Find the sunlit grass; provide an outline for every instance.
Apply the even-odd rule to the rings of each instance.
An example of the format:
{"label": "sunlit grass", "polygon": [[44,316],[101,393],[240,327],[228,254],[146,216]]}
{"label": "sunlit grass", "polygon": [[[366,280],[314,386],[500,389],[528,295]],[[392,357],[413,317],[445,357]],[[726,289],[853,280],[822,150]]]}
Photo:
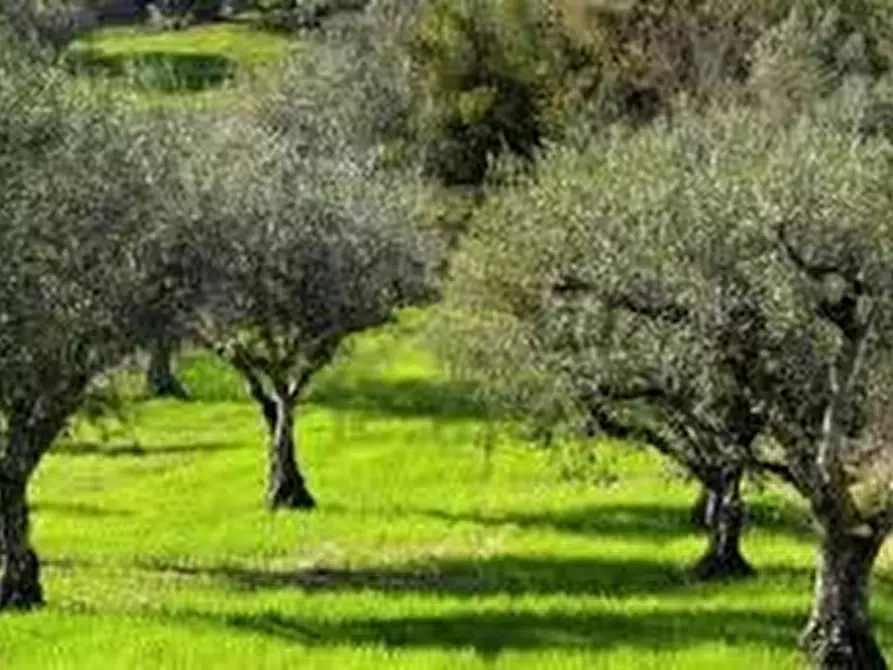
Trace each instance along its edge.
{"label": "sunlit grass", "polygon": [[265,72],[299,44],[283,35],[259,29],[247,23],[223,23],[199,25],[179,30],[163,31],[149,27],[114,27],[87,34],[76,41],[68,50],[66,58],[73,71],[81,75],[81,85],[98,87],[107,84],[130,93],[138,105],[177,108],[229,104],[239,98],[241,87],[262,79]]}
{"label": "sunlit grass", "polygon": [[[498,440],[466,388],[449,381],[426,350],[423,321],[412,319],[399,328],[362,337],[340,361],[318,379],[300,415],[300,457],[321,507],[315,514],[268,514],[262,507],[265,457],[262,425],[237,376],[206,353],[187,351],[181,375],[196,401],[189,403],[135,401],[131,408],[135,423],[103,441],[96,430],[82,426],[44,462],[33,488],[35,546],[45,560],[44,578],[49,606],[38,613],[0,619],[0,668],[26,669],[367,668],[645,669],[800,668],[794,644],[810,600],[813,537],[802,513],[780,489],[751,494],[754,521],[744,551],[761,573],[756,580],[727,585],[691,584],[684,569],[703,551],[704,540],[688,526],[688,510],[696,492],[650,453],[615,444],[598,444],[598,467],[611,473],[600,487],[568,478],[555,455],[508,439]],[[238,93],[227,70],[262,74],[289,47],[284,38],[237,25],[211,25],[165,34],[127,28],[105,30],[73,47],[113,65],[124,61],[117,83],[134,91],[141,104],[228,104]],[[893,645],[893,590],[888,583],[891,562],[882,558],[874,601],[882,643]],[[208,86],[187,90],[165,77],[163,62],[206,68]],[[162,67],[161,74],[138,72],[143,67]]]}
{"label": "sunlit grass", "polygon": [[249,24],[235,23],[217,23],[197,25],[179,30],[160,31],[152,28],[134,27],[112,27],[88,35],[78,42],[79,47],[88,46],[105,55],[126,57],[148,53],[162,53],[186,55],[206,55],[211,54],[224,56],[248,67],[256,67],[270,64],[279,59],[290,42],[284,35],[263,31]]}
{"label": "sunlit grass", "polygon": [[[365,337],[321,379],[301,414],[301,457],[322,507],[315,514],[270,514],[263,510],[264,437],[256,408],[240,397],[238,382],[209,359],[192,353],[183,372],[198,398],[190,404],[153,401],[139,405],[136,425],[104,444],[85,428],[61,445],[41,469],[33,490],[35,543],[47,563],[45,579],[50,607],[37,614],[4,618],[0,662],[4,668],[286,668],[298,665],[316,668],[798,668],[801,662],[793,644],[809,605],[812,556],[811,530],[783,493],[773,490],[751,497],[757,522],[745,541],[745,552],[761,571],[760,579],[732,585],[699,585],[689,582],[685,569],[705,543],[686,521],[694,491],[651,455],[613,444],[597,447],[620,479],[600,488],[564,478],[548,452],[505,440],[491,453],[480,446],[484,420],[464,404],[424,350],[424,330],[404,327]],[[874,599],[883,640],[890,640],[893,590],[882,579]]]}

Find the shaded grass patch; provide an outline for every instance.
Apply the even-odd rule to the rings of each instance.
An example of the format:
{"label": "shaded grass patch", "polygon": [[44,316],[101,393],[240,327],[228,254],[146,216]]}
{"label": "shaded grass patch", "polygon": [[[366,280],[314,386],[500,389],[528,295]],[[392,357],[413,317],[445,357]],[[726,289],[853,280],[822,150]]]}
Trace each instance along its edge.
{"label": "shaded grass patch", "polygon": [[155,52],[141,52],[133,55],[123,54],[108,54],[94,48],[81,48],[67,53],[66,64],[74,75],[115,79],[138,91],[168,93],[197,92],[219,87],[233,80],[237,71],[237,64],[225,56],[211,54]]}
{"label": "shaded grass patch", "polygon": [[[579,533],[593,536],[614,535],[661,537],[697,534],[702,535],[702,531],[693,528],[691,520],[691,508],[681,504],[652,502],[632,503],[623,502],[569,507],[565,509],[523,512],[516,511],[495,515],[487,515],[447,512],[435,509],[418,511],[424,514],[450,522],[467,522],[494,526],[513,525],[525,528],[540,528],[572,533]],[[790,504],[780,505],[752,499],[747,501],[747,512],[750,526],[803,539],[810,539],[816,536],[808,513],[803,509]]]}
{"label": "shaded grass patch", "polygon": [[472,649],[481,656],[495,656],[509,650],[563,649],[574,648],[601,651],[618,647],[632,646],[643,650],[680,649],[721,640],[728,644],[754,643],[764,647],[787,648],[793,644],[803,620],[796,616],[742,609],[694,612],[687,610],[660,610],[632,615],[621,612],[582,613],[540,612],[474,612],[437,617],[373,617],[334,622],[267,612],[250,615],[235,614],[216,617],[199,614],[181,614],[182,618],[216,622],[237,630],[258,633],[305,646],[382,646],[390,648],[424,647],[445,650]]}
{"label": "shaded grass patch", "polygon": [[657,593],[685,588],[690,585],[685,573],[673,562],[551,556],[509,556],[481,558],[431,560],[401,566],[391,565],[378,568],[315,568],[292,570],[268,570],[235,565],[193,566],[155,561],[139,561],[138,568],[216,580],[237,591],[292,589],[308,592],[328,591],[406,593],[474,597],[489,595],[526,595],[535,594],[608,595],[612,597]]}

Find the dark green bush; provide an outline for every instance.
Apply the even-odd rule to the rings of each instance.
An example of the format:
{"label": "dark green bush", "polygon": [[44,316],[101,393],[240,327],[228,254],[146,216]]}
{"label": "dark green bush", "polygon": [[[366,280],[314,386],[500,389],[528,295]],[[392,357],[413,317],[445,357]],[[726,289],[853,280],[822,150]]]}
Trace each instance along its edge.
{"label": "dark green bush", "polygon": [[[414,74],[410,135],[421,148],[428,173],[448,185],[478,185],[485,179],[491,159],[505,150],[529,159],[546,138],[561,137],[571,119],[584,117],[590,126],[600,128],[617,121],[645,123],[661,113],[680,92],[703,101],[746,93],[745,83],[750,79],[754,49],[796,13],[804,29],[813,35],[811,56],[821,68],[842,72],[854,64],[846,64],[848,47],[859,41],[863,52],[856,71],[875,77],[893,62],[893,3],[877,0],[859,0],[844,3],[827,0],[632,0],[622,3],[603,0],[431,0],[420,5],[408,34],[377,37],[400,46],[409,56]],[[388,2],[376,2],[371,11]]]}
{"label": "dark green bush", "polygon": [[473,0],[459,3],[446,0],[433,0],[423,9],[406,45],[417,73],[419,92],[414,112],[414,130],[423,146],[427,171],[449,185],[472,185],[481,183],[485,177],[490,157],[506,149],[520,156],[531,157],[549,131],[549,114],[557,91],[561,90],[570,66],[548,4],[523,0]]}

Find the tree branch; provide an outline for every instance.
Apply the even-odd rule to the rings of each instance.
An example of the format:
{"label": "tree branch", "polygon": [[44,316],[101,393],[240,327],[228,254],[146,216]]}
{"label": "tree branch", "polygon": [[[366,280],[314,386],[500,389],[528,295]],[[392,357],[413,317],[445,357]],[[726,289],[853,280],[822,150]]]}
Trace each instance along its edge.
{"label": "tree branch", "polygon": [[590,395],[586,404],[591,407],[599,397],[615,402],[642,400],[652,403],[667,413],[670,417],[670,422],[676,425],[678,430],[686,435],[689,442],[693,445],[701,444],[703,435],[716,435],[721,432],[714,426],[709,425],[699,417],[693,408],[691,400],[680,393],[671,391],[661,384],[653,382],[641,385],[637,388],[633,387],[622,389],[613,388],[607,385],[602,385],[597,388],[594,395]]}
{"label": "tree branch", "polygon": [[578,293],[586,293],[596,295],[608,308],[625,310],[631,313],[651,318],[665,318],[677,324],[689,318],[690,314],[687,308],[665,297],[656,297],[648,298],[636,295],[632,292],[626,293],[613,292],[601,293],[594,284],[572,276],[565,276],[552,286],[552,291],[560,295]]}
{"label": "tree branch", "polygon": [[224,355],[230,362],[243,376],[246,380],[250,394],[261,407],[266,419],[272,424],[275,420],[276,409],[273,401],[265,389],[261,380],[257,374],[250,358],[241,346],[235,345],[230,355]]}
{"label": "tree branch", "polygon": [[654,429],[635,423],[622,421],[613,416],[603,408],[597,407],[589,407],[590,416],[601,430],[614,438],[646,444],[653,447],[659,452],[683,465],[697,475],[701,465],[687,458],[684,452],[675,447],[671,441]]}
{"label": "tree branch", "polygon": [[787,237],[787,232],[788,222],[784,221],[779,224],[777,231],[779,242],[789,258],[794,264],[799,269],[812,279],[818,281],[835,274],[849,280],[845,273],[837,266],[833,264],[823,264],[809,263],[801,253],[800,254]]}
{"label": "tree branch", "polygon": [[754,458],[752,461],[752,465],[761,470],[771,473],[799,490],[799,482],[790,467],[782,463],[778,463]]}
{"label": "tree branch", "polygon": [[854,335],[845,339],[840,362],[829,366],[829,381],[830,397],[823,416],[822,427],[822,439],[820,443],[817,464],[827,479],[830,475],[831,467],[838,464],[840,443],[843,438],[843,431],[839,423],[844,403],[851,393],[863,365],[867,343],[875,317],[875,312],[873,307]]}
{"label": "tree branch", "polygon": [[307,364],[294,381],[289,385],[288,396],[292,401],[296,401],[316,373],[331,362],[337,351],[339,344],[338,340],[321,340],[317,342],[316,349],[312,349]]}

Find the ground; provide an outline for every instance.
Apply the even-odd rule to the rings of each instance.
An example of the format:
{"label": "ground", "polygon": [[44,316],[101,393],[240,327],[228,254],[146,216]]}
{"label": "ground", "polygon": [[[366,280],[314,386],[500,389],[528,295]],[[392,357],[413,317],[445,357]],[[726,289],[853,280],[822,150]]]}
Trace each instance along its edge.
{"label": "ground", "polygon": [[[704,539],[689,529],[688,509],[695,492],[649,453],[618,445],[598,444],[600,484],[566,478],[555,455],[518,442],[488,441],[488,424],[461,390],[440,374],[424,347],[424,325],[410,325],[364,337],[317,385],[301,419],[302,459],[322,507],[317,514],[269,514],[262,509],[264,437],[257,409],[244,399],[233,375],[205,356],[193,353],[184,362],[184,377],[198,397],[193,403],[141,402],[134,406],[132,422],[103,441],[97,429],[81,424],[43,466],[33,490],[35,543],[44,558],[48,608],[40,613],[5,618],[0,663],[3,668],[288,668],[298,664],[314,668],[800,668],[794,642],[809,606],[813,538],[804,514],[775,489],[752,495],[755,520],[744,549],[762,573],[758,579],[741,584],[704,586],[689,583],[684,569],[704,547]],[[892,637],[893,594],[886,562],[879,570],[875,601],[883,641]]]}
{"label": "ground", "polygon": [[[0,667],[14,669],[333,668],[432,668],[591,669],[800,668],[795,641],[809,608],[814,538],[804,513],[778,487],[748,491],[753,520],[743,550],[761,573],[757,579],[735,584],[695,585],[684,572],[706,544],[689,526],[689,509],[696,492],[650,453],[617,444],[597,444],[588,480],[570,479],[557,453],[500,437],[463,388],[440,373],[425,345],[425,317],[414,313],[393,329],[363,336],[317,383],[300,417],[301,458],[321,508],[312,514],[268,513],[263,509],[264,435],[258,410],[246,399],[235,376],[206,355],[190,352],[183,361],[183,377],[196,399],[190,403],[133,400],[131,422],[104,440],[97,428],[81,423],[44,463],[32,489],[35,546],[44,559],[47,608],[36,614],[4,616]],[[893,652],[893,588],[890,557],[883,556],[877,571],[873,603],[882,643]],[[194,46],[204,32],[176,34]]]}

